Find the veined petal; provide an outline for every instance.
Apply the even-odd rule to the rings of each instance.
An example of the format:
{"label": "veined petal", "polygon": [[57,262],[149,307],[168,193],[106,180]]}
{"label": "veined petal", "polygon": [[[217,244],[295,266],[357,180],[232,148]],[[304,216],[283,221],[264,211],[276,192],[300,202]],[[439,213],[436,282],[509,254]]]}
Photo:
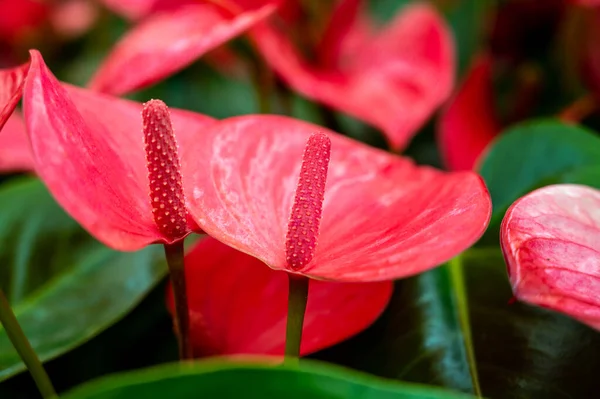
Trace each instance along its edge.
{"label": "veined petal", "polygon": [[25,63],[17,67],[0,70],[0,131],[11,115],[21,98],[22,92],[22,86],[29,69],[29,63]]}
{"label": "veined petal", "polygon": [[[31,68],[24,87],[24,112],[37,172],[61,206],[94,236],[107,245],[120,250],[135,250],[153,242],[167,242],[157,229],[152,215],[142,129],[141,104],[104,95],[59,83],[47,68],[38,52],[31,51]],[[174,128],[180,145],[184,146],[201,135],[204,128],[212,122],[211,118],[185,111],[173,110],[171,114]],[[191,220],[189,226],[190,230],[197,227]]]}
{"label": "veined petal", "polygon": [[127,33],[115,47],[90,82],[90,89],[117,95],[127,93],[149,85],[187,66],[204,54],[239,35],[274,12],[276,8],[274,4],[269,3],[259,9],[246,11],[233,18],[225,15],[222,10],[211,4],[198,4],[183,6],[173,10],[153,15]]}
{"label": "veined petal", "polygon": [[252,32],[261,52],[270,64],[292,87],[311,99],[322,102],[374,125],[383,130],[393,148],[402,149],[431,114],[450,94],[453,82],[454,70],[453,44],[451,35],[443,20],[432,7],[422,4],[410,5],[382,31],[371,39],[369,46],[360,46],[361,51],[356,53],[353,60],[344,60],[350,67],[324,68],[312,65],[302,59],[292,44],[281,31],[267,24],[258,25]]}
{"label": "veined petal", "polygon": [[287,269],[285,250],[286,233],[306,140],[312,133],[322,132],[328,135],[332,143],[320,230],[314,257],[300,272],[314,278],[343,281],[381,281],[409,276],[437,266],[470,246],[481,236],[488,224],[491,210],[489,193],[480,177],[472,172],[445,173],[428,167],[418,167],[409,160],[377,150],[317,126],[289,118],[274,116],[247,116],[224,120],[212,125],[199,140],[184,150],[182,168],[189,212],[203,230],[224,243],[258,258],[274,269]]}
{"label": "veined petal", "polygon": [[589,187],[578,185],[553,185],[536,190],[516,201],[508,210],[503,220],[501,230],[501,244],[514,294],[519,300],[558,311],[566,314],[600,331],[600,191]]}
{"label": "veined petal", "polygon": [[7,121],[0,135],[0,172],[9,172],[22,171],[35,172],[35,166],[28,137],[26,132],[24,120],[20,112],[15,111]]}
{"label": "veined petal", "polygon": [[440,118],[438,128],[438,138],[445,163],[449,170],[472,170],[477,160],[487,146],[501,130],[494,114],[492,84],[492,58],[484,54],[475,60],[465,80],[455,96],[444,111]]}
{"label": "veined petal", "polygon": [[[285,272],[271,270],[257,259],[229,247],[212,238],[208,237],[197,244],[185,259],[185,266],[190,314],[190,335],[196,356],[236,354],[253,354],[284,355],[285,331],[287,315],[288,278]],[[340,283],[311,280],[302,336],[301,354],[306,355],[340,342],[365,329],[380,315],[390,299],[393,287],[392,282],[360,283]],[[173,312],[172,294],[170,287],[167,300],[169,308]]]}

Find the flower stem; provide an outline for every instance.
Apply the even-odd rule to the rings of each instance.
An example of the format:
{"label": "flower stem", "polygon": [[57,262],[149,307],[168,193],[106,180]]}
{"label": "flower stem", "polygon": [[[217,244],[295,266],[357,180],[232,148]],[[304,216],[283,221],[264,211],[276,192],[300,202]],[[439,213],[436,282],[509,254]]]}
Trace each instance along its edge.
{"label": "flower stem", "polygon": [[309,280],[307,277],[288,273],[289,281],[288,312],[286,332],[285,359],[286,363],[294,364],[298,362],[298,358],[300,354],[300,348],[302,337],[302,332],[305,313],[308,298]]}
{"label": "flower stem", "polygon": [[449,272],[453,288],[454,300],[457,311],[458,319],[463,338],[470,373],[472,381],[473,392],[477,398],[482,398],[481,388],[480,387],[476,360],[470,320],[466,285],[461,255],[459,255],[448,262]]}
{"label": "flower stem", "polygon": [[15,315],[11,308],[9,303],[1,289],[0,292],[0,321],[6,332],[11,342],[31,374],[38,389],[44,399],[58,398],[55,390],[39,359],[21,328]]}
{"label": "flower stem", "polygon": [[558,116],[562,121],[567,122],[575,123],[579,122],[591,114],[597,109],[598,105],[593,95],[587,95],[578,99],[560,112]]}
{"label": "flower stem", "polygon": [[184,248],[183,239],[173,244],[165,244],[164,247],[173,290],[175,309],[175,326],[179,347],[179,356],[181,360],[194,358],[189,337],[189,316],[184,265]]}

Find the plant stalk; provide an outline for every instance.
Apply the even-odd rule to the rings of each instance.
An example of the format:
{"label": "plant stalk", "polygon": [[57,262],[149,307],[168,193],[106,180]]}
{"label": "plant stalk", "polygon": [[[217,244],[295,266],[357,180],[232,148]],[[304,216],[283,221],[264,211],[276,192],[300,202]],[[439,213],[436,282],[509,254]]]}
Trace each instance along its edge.
{"label": "plant stalk", "polygon": [[309,280],[307,277],[288,273],[289,283],[288,308],[288,313],[286,330],[285,363],[297,364],[300,353],[300,348],[302,337],[302,332],[305,313],[308,298]]}
{"label": "plant stalk", "polygon": [[454,299],[457,310],[459,323],[463,337],[473,388],[474,393],[477,398],[482,398],[482,394],[480,386],[472,336],[467,295],[467,289],[465,281],[463,266],[461,254],[449,261],[448,265],[451,282],[454,289]]}
{"label": "plant stalk", "polygon": [[0,321],[6,332],[11,342],[31,374],[38,389],[44,399],[54,399],[58,397],[54,388],[42,364],[23,331],[2,290],[0,290]]}
{"label": "plant stalk", "polygon": [[189,337],[189,315],[184,264],[184,246],[183,239],[174,244],[164,244],[165,254],[169,270],[170,278],[173,290],[175,309],[175,326],[179,347],[179,356],[181,360],[192,359],[193,353]]}

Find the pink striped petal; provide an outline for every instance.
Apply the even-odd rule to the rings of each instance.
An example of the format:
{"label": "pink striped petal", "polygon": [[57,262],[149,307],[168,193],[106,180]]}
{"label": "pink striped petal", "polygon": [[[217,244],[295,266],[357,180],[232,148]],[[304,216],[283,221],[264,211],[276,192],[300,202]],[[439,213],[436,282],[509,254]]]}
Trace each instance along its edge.
{"label": "pink striped petal", "polygon": [[[209,237],[198,243],[185,259],[185,269],[187,278],[192,342],[196,356],[246,354],[284,355],[285,330],[287,315],[288,279],[286,273],[272,270],[257,259],[240,252]],[[368,327],[382,312],[389,301],[393,287],[392,282],[362,283],[340,283],[311,280],[303,329],[301,354],[306,355],[343,341]],[[173,299],[170,287],[167,299],[169,310],[173,313]]]}
{"label": "pink striped petal", "polygon": [[502,223],[501,232],[501,244],[514,294],[519,300],[564,313],[600,331],[600,191],[589,187],[577,185],[554,185],[539,189],[519,199],[509,208]]}
{"label": "pink striped petal", "polygon": [[187,66],[207,52],[221,45],[239,35],[274,12],[276,5],[269,3],[259,9],[247,11],[234,18],[227,17],[219,8],[210,4],[199,4],[189,5],[153,15],[127,33],[108,56],[90,82],[90,89],[117,95],[130,92],[152,84],[165,77]]}
{"label": "pink striped petal", "polygon": [[409,159],[393,156],[314,125],[289,118],[274,116],[245,116],[221,121],[209,127],[200,140],[184,150],[182,169],[190,213],[205,232],[230,246],[259,258],[272,268],[286,270],[285,238],[305,144],[311,133],[325,132],[332,141],[331,154],[323,207],[321,225],[314,257],[300,272],[314,278],[342,281],[382,281],[409,276],[437,266],[466,249],[480,237],[489,222],[491,203],[486,187],[479,176],[470,172],[445,173],[432,168],[415,166]]}

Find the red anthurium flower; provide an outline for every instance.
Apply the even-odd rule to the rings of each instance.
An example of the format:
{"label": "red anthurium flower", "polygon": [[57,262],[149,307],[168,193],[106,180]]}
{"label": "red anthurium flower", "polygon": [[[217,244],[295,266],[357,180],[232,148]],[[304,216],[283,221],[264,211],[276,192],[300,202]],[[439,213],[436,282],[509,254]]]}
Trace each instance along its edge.
{"label": "red anthurium flower", "polygon": [[187,220],[181,180],[177,142],[183,146],[196,139],[213,120],[202,115],[182,110],[171,110],[172,128],[165,105],[157,101],[149,102],[142,112],[142,104],[96,93],[59,82],[47,68],[39,52],[31,51],[31,64],[23,85],[23,108],[36,171],[60,205],[95,237],[107,245],[120,250],[135,250],[154,242],[173,243],[199,227],[191,220]]}
{"label": "red anthurium flower", "polygon": [[[312,62],[303,58],[282,29],[274,23],[260,25],[252,30],[253,36],[266,60],[287,83],[304,95],[372,124],[383,130],[393,148],[400,149],[404,147],[417,130],[440,104],[449,96],[453,83],[454,69],[453,42],[450,33],[443,20],[432,7],[424,4],[409,5],[386,27],[377,33],[364,37],[368,33],[363,19],[355,15],[361,2],[357,0],[343,0],[333,14],[329,27],[322,43],[323,49],[315,52],[330,55],[321,62]],[[345,40],[352,40],[355,45],[345,44]],[[342,51],[353,47],[355,52]]]}
{"label": "red anthurium flower", "polygon": [[501,244],[514,294],[519,300],[558,311],[566,314],[600,331],[600,191],[582,185],[553,185],[536,190],[516,201],[508,210],[502,223],[501,232]]}
{"label": "red anthurium flower", "polygon": [[185,4],[170,10],[153,14],[126,34],[106,59],[90,82],[90,89],[118,95],[132,91],[153,83],[185,67],[207,52],[239,35],[274,12],[276,7],[275,2],[271,0],[261,7],[245,11],[234,17],[227,11],[213,3],[201,3]]}
{"label": "red anthurium flower", "polygon": [[50,10],[49,5],[39,1],[33,0],[21,0],[17,1],[11,0],[0,0],[0,41],[14,42],[20,40],[30,31],[39,27],[44,22],[48,15]]}
{"label": "red anthurium flower", "polygon": [[[190,336],[196,357],[213,355],[236,354],[251,354],[284,355],[287,312],[288,280],[284,272],[269,269],[259,260],[229,247],[210,237],[199,242],[185,258],[190,318]],[[393,285],[391,281],[370,283],[341,283],[310,280],[308,301],[303,328],[301,354],[306,355],[340,342],[365,329],[379,316],[390,299]],[[173,299],[170,287],[167,298],[169,309],[173,312]]]}
{"label": "red anthurium flower", "polygon": [[468,247],[478,239],[488,225],[491,208],[490,198],[482,179],[473,172],[444,173],[429,167],[418,167],[409,160],[375,149],[314,125],[285,117],[264,115],[231,118],[211,125],[197,142],[183,150],[183,157],[189,161],[181,166],[190,214],[205,232],[226,244],[260,259],[273,269],[284,270],[319,279],[345,281],[380,281],[409,276],[439,265]]}
{"label": "red anthurium flower", "polygon": [[494,113],[492,83],[492,58],[488,55],[482,55],[475,60],[462,85],[440,117],[438,128],[438,138],[445,163],[450,170],[470,170],[474,168],[476,161],[487,146],[501,130]]}

